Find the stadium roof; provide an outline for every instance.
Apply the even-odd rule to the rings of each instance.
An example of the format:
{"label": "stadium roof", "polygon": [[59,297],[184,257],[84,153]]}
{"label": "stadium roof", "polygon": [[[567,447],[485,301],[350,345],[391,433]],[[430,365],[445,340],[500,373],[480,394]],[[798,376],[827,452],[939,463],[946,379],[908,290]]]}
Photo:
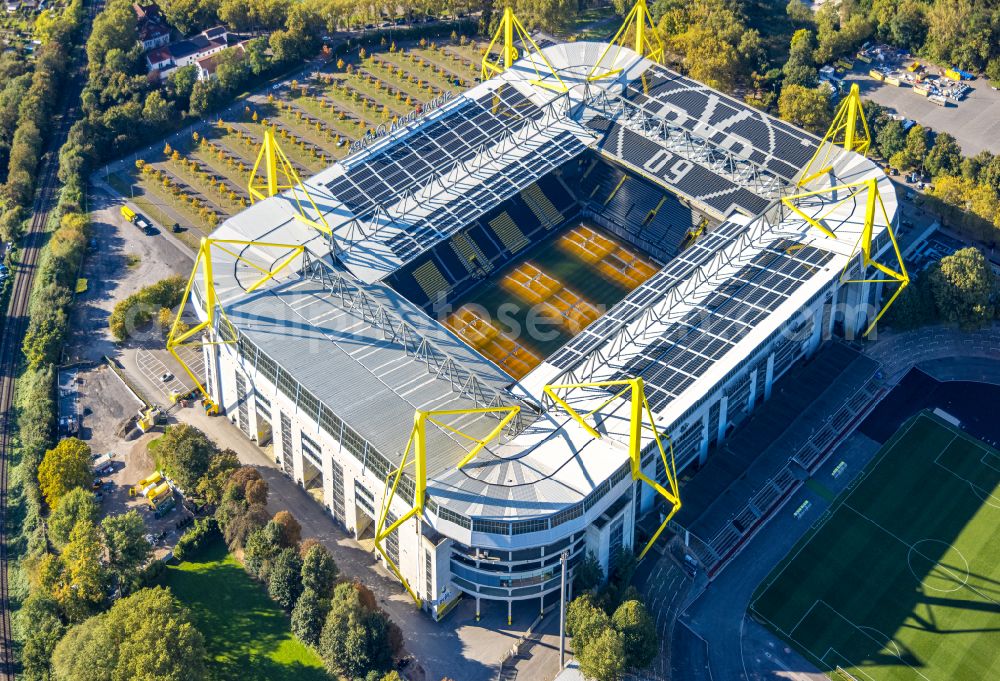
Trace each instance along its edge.
{"label": "stadium roof", "polygon": [[[802,209],[823,218],[838,239],[828,239],[778,202],[817,148],[817,138],[623,49],[617,57],[617,77],[589,83],[586,77],[606,45],[582,42],[549,46],[543,50],[571,91],[564,96],[529,84],[537,75],[526,58],[504,74],[453,98],[440,109],[311,178],[306,184],[334,232],[332,241],[296,219],[295,203],[287,196],[272,197],[225,221],[214,237],[307,245],[312,277],[297,275],[248,297],[241,294],[256,273],[234,261],[216,263],[216,288],[234,325],[266,355],[290,372],[310,396],[346,421],[390,461],[399,461],[416,409],[460,408],[493,401],[539,404],[542,386],[556,379],[602,380],[642,374],[659,423],[668,428],[774,333],[798,326],[797,311],[841,273],[861,232],[865,208],[857,196],[838,203],[816,198]],[[516,384],[447,329],[378,280],[587,147],[593,148],[668,186],[723,220],[719,225]],[[562,415],[545,412],[508,443],[488,449],[460,472],[453,469],[469,444],[439,429],[432,435],[428,492],[457,513],[492,519],[546,516],[595,492],[626,462],[627,424],[623,415],[609,414],[602,426],[610,436],[596,441]],[[889,216],[896,214],[895,195],[886,176],[866,158],[842,151],[833,161],[838,183],[878,177]],[[281,255],[273,248],[248,247],[249,258],[270,263]],[[455,424],[482,435],[492,424],[471,419]],[[607,398],[580,390],[573,398],[582,405]],[[343,271],[330,264],[332,249],[341,257]]]}

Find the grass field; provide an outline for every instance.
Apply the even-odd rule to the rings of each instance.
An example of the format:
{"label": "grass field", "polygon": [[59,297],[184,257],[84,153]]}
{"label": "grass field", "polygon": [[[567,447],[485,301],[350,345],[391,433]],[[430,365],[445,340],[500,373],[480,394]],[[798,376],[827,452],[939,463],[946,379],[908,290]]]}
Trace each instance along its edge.
{"label": "grass field", "polygon": [[838,498],[830,510],[762,584],[751,607],[754,614],[835,679],[867,681],[976,681],[1000,677],[1000,453],[925,412],[908,421],[885,445],[861,477]]}
{"label": "grass field", "polygon": [[270,600],[261,586],[253,581],[220,542],[207,548],[193,560],[169,566],[162,581],[183,603],[191,609],[199,629],[206,638],[206,645],[212,664],[212,681],[330,681],[317,654],[292,635],[288,616]]}

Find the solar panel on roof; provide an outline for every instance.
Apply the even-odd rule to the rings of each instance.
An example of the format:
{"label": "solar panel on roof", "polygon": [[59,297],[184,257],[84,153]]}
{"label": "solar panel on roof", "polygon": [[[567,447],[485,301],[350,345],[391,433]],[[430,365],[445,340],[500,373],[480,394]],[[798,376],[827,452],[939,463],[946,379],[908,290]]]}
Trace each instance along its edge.
{"label": "solar panel on roof", "polygon": [[[660,409],[706,371],[770,312],[782,302],[809,276],[789,277],[784,272],[801,272],[804,263],[823,265],[833,257],[831,253],[807,246],[791,250],[793,242],[781,239],[761,251],[728,282],[707,297],[680,321],[670,325],[659,338],[653,341],[614,374],[615,379],[642,376],[650,391],[647,395],[653,408]],[[759,307],[760,302],[767,302],[767,307]]]}
{"label": "solar panel on roof", "polygon": [[356,215],[361,215],[379,204],[390,205],[400,199],[406,191],[425,184],[436,170],[449,160],[465,161],[475,155],[480,145],[506,128],[517,130],[532,119],[542,116],[541,109],[512,86],[506,86],[495,94],[482,97],[473,102],[464,98],[440,117],[410,135],[406,144],[392,145],[366,156],[357,163],[348,162],[346,172],[326,185],[332,195]]}

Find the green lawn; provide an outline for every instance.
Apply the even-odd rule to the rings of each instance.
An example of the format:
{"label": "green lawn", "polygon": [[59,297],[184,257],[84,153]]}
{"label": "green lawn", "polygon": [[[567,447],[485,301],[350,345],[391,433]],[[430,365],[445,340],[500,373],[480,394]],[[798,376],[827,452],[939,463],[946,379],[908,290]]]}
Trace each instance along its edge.
{"label": "green lawn", "polygon": [[316,653],[293,636],[287,615],[270,600],[260,585],[253,581],[227,551],[223,543],[219,542],[204,550],[195,560],[169,566],[162,581],[184,603],[192,610],[199,630],[204,634],[210,658],[215,659],[213,681],[331,681]]}
{"label": "green lawn", "polygon": [[872,463],[758,589],[751,611],[835,679],[867,681],[970,681],[1000,677],[1000,453],[925,412],[907,422],[882,449]]}

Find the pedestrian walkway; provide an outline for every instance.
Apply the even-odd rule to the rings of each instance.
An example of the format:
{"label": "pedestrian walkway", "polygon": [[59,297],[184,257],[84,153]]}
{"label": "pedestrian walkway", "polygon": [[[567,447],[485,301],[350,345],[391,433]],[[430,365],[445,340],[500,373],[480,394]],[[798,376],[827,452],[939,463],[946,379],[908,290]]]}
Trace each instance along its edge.
{"label": "pedestrian walkway", "polygon": [[995,358],[1000,357],[1000,323],[995,323],[982,329],[970,331],[943,325],[938,325],[902,332],[888,331],[879,333],[878,341],[864,345],[864,353],[882,364],[883,376],[888,383],[895,384],[913,366],[931,360],[959,357],[976,357]]}

